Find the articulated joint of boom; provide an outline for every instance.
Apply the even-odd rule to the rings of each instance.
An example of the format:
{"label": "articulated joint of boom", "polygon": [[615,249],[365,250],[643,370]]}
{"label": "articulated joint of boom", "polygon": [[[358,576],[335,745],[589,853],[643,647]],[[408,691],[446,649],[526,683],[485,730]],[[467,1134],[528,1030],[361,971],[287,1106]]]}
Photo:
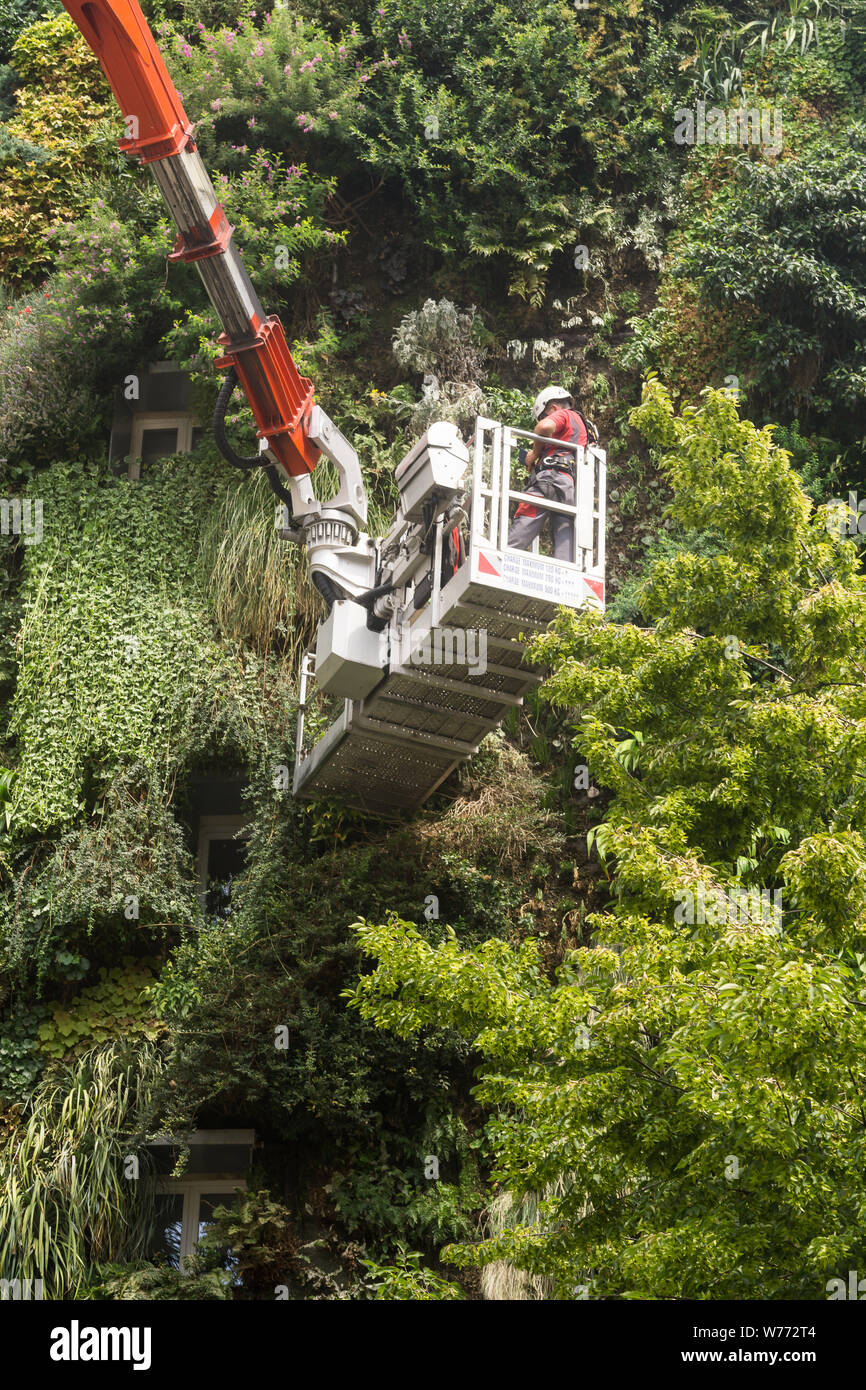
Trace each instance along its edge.
{"label": "articulated joint of boom", "polygon": [[310,443],[334,464],[340,481],[338,491],[323,502],[315,497],[310,476],[289,476],[287,481],[292,501],[292,519],[278,532],[283,539],[296,541],[307,548],[311,574],[327,582],[316,582],[322,592],[353,598],[368,592],[373,585],[376,563],[376,549],[362,528],[366,525],[368,505],[359,459],[355,450],[319,405],[313,405],[306,432]]}
{"label": "articulated joint of boom", "polygon": [[[323,454],[335,465],[340,481],[338,491],[325,501],[315,498],[310,475],[288,476],[287,483],[292,498],[292,519],[295,525],[308,526],[324,515],[341,517],[356,535],[366,525],[368,504],[360,463],[356,451],[319,405],[312,405],[304,433],[311,447]],[[273,449],[271,439],[266,439],[264,448],[274,462],[282,462]]]}

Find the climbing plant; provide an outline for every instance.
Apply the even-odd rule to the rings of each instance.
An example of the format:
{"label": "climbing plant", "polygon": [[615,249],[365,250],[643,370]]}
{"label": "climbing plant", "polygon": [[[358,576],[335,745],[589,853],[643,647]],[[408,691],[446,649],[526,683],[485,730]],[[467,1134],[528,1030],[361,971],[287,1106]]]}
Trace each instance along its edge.
{"label": "climbing plant", "polygon": [[[272,740],[279,742],[274,764],[291,757],[282,734],[289,722],[291,666],[266,661],[229,639],[217,639],[212,597],[219,560],[204,536],[213,534],[207,517],[222,516],[235,477],[211,455],[154,464],[138,486],[95,465],[57,465],[43,477],[44,536],[25,556],[16,686],[8,728],[17,767],[10,789],[6,895],[0,898],[0,959],[5,967],[49,976],[57,948],[87,950],[87,939],[136,953],[195,921],[198,911],[191,857],[182,822],[184,786],[193,769],[212,758],[237,768],[265,759]],[[262,615],[275,629],[261,632],[264,645],[286,646],[290,609],[270,608]]]}

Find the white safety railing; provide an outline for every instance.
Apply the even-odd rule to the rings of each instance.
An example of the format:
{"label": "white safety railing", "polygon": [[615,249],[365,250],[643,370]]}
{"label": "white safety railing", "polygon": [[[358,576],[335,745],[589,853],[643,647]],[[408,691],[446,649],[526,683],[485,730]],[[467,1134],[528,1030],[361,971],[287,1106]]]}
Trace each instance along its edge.
{"label": "white safety railing", "polygon": [[[472,540],[500,551],[506,549],[511,522],[511,506],[524,502],[546,514],[560,514],[568,517],[572,522],[571,563],[580,571],[603,576],[605,557],[604,539],[605,525],[606,457],[604,451],[592,445],[582,446],[502,425],[494,421],[478,417],[474,442],[471,517]],[[525,442],[527,447],[537,441],[548,447],[554,445],[558,453],[573,453],[575,470],[575,502],[567,503],[547,499],[512,486],[512,470],[517,462],[516,452]],[[537,537],[530,547],[535,554],[539,552]]]}
{"label": "white safety railing", "polygon": [[318,684],[316,677],[316,653],[314,647],[305,652],[302,658],[299,677],[298,708],[295,749],[295,772],[306,759],[333,721],[346,713],[351,702],[347,699],[327,694]]}
{"label": "white safety railing", "polygon": [[[604,580],[606,455],[599,447],[574,445],[479,417],[476,423],[468,504],[466,569],[457,572],[466,576],[475,575],[474,556],[479,548],[518,555],[520,551],[507,545],[512,510],[524,501],[546,515],[561,515],[569,518],[573,560],[542,556],[537,537],[531,547],[542,566],[549,566],[562,577],[563,569],[588,581]],[[315,676],[315,651],[306,652],[301,665],[296,750],[296,775],[315,748],[324,750],[350,730],[353,702],[324,694]],[[575,497],[572,503],[551,500],[512,486],[512,469],[517,466],[516,450],[536,441],[556,447],[557,452],[573,454],[575,462]],[[435,527],[430,603],[416,613],[401,606],[392,621],[392,639],[402,636],[402,621],[411,613],[410,621],[433,631],[442,621],[442,557],[446,532],[455,524],[454,511],[441,513]],[[553,590],[564,597],[556,600],[578,607],[585,601],[586,587],[581,579],[575,586],[566,572],[565,581]],[[511,581],[503,570],[503,593],[526,592],[521,581]],[[449,608],[462,601],[459,595],[448,597]],[[545,580],[544,594],[550,592]]]}

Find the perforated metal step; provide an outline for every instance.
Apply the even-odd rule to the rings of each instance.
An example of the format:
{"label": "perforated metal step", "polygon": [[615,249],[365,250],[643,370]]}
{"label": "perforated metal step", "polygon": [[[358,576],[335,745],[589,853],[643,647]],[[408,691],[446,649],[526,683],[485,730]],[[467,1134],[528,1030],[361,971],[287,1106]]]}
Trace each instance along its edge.
{"label": "perforated metal step", "polygon": [[[540,669],[525,663],[525,642],[534,632],[543,631],[559,606],[551,601],[496,590],[490,584],[473,582],[468,563],[441,592],[441,626],[485,635],[485,661],[444,664],[420,660],[392,665],[379,686],[362,702],[347,701],[342,716],[297,769],[295,796],[337,797],[382,816],[392,816],[416,809],[461,762],[474,753],[482,740],[542,677]],[[431,626],[423,621],[416,635],[419,643]]]}

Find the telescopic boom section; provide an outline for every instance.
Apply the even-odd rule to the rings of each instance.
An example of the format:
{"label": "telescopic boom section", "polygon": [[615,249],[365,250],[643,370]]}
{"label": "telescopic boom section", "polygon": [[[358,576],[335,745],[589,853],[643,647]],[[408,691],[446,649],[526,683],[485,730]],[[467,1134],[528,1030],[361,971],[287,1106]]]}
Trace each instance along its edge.
{"label": "telescopic boom section", "polygon": [[224,331],[218,340],[225,350],[218,367],[234,367],[255,416],[259,436],[287,474],[299,478],[312,472],[320,453],[307,434],[315,396],[312,381],[299,375],[278,316],[266,316],[234,245],[231,228],[195,144],[191,125],[137,0],[62,0],[65,7],[99,61],[123,113],[128,134],[119,147],[150,166],[179,231],[170,261],[194,261]]}

